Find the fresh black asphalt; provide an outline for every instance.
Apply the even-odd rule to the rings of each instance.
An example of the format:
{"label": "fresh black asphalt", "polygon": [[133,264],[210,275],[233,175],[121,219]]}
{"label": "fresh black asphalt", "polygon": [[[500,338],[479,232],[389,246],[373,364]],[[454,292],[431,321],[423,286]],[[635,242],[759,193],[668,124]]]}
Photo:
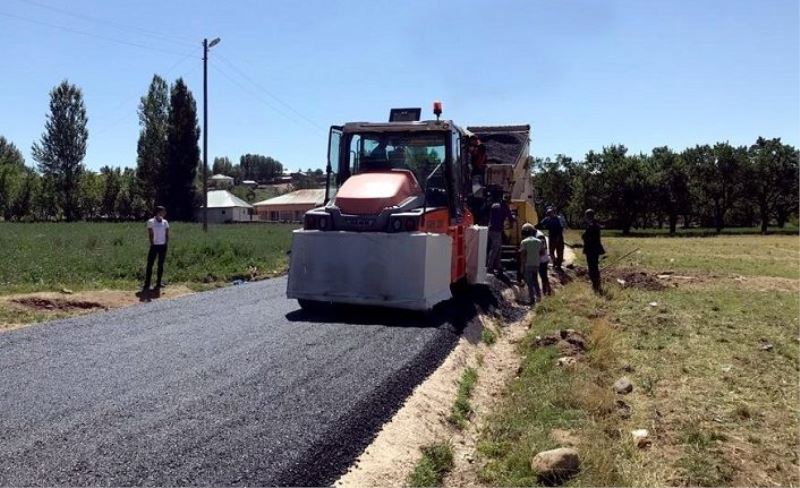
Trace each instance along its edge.
{"label": "fresh black asphalt", "polygon": [[295,301],[285,298],[286,279],[281,278],[139,305],[123,309],[44,324],[0,334],[0,485],[50,486],[201,485],[326,485],[342,474],[414,387],[444,360],[475,313],[467,305],[447,304],[431,316],[350,308],[315,316],[300,310]]}

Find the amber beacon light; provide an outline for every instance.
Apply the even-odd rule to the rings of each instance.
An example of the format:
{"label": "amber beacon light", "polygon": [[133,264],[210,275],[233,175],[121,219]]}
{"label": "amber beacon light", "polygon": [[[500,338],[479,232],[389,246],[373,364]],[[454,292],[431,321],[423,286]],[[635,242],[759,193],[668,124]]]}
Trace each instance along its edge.
{"label": "amber beacon light", "polygon": [[433,112],[436,116],[438,121],[443,111],[442,108],[442,102],[437,100],[433,102]]}

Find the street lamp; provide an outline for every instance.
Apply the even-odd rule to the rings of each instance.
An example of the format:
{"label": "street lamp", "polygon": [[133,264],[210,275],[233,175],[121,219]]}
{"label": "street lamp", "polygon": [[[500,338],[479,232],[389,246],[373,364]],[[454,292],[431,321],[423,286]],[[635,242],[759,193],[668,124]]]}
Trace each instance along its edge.
{"label": "street lamp", "polygon": [[203,189],[204,195],[203,218],[203,231],[207,233],[208,220],[207,216],[208,202],[208,170],[207,151],[208,117],[207,82],[207,72],[208,52],[210,48],[218,44],[222,40],[218,37],[209,42],[207,38],[203,40],[203,120]]}

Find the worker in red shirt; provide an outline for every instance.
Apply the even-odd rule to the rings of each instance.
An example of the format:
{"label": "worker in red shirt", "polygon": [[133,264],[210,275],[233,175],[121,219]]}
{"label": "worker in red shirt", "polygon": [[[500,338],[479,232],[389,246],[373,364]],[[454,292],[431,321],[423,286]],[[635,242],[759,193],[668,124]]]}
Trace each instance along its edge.
{"label": "worker in red shirt", "polygon": [[485,173],[487,158],[486,149],[484,145],[474,133],[469,138],[469,147],[470,161],[472,168],[472,176],[480,176],[482,180]]}

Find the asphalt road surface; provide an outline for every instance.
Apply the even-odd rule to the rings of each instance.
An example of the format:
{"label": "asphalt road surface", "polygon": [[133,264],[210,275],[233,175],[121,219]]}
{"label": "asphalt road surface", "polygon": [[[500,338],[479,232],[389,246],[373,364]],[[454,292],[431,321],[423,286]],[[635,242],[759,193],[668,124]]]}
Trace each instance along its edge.
{"label": "asphalt road surface", "polygon": [[335,314],[309,315],[285,297],[285,279],[275,279],[46,324],[0,334],[0,485],[323,485],[334,481],[369,443],[381,425],[400,407],[405,396],[445,358],[474,314],[462,306],[427,318],[411,314],[379,312],[349,308]]}

